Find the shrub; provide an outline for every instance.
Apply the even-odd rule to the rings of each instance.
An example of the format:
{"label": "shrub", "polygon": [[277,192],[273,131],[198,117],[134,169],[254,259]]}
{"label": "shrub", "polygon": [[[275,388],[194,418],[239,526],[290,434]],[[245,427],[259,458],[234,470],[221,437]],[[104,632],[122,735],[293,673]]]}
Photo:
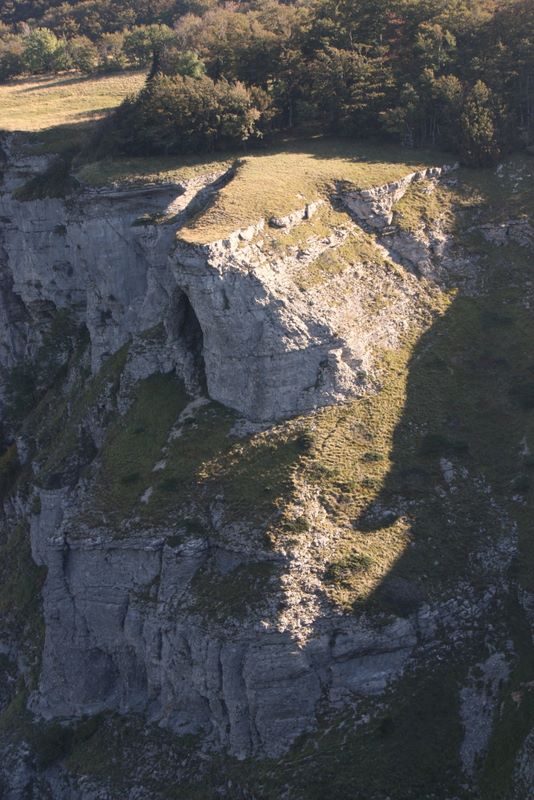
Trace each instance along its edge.
{"label": "shrub", "polygon": [[22,36],[10,35],[0,39],[0,81],[4,81],[22,73],[25,68],[23,55],[24,47]]}
{"label": "shrub", "polygon": [[298,434],[295,441],[297,448],[303,453],[312,451],[315,445],[315,439],[312,433],[308,432],[302,432]]}
{"label": "shrub", "polygon": [[4,497],[10,489],[18,473],[19,465],[18,454],[16,444],[11,444],[0,457],[0,497]]}
{"label": "shrub", "polygon": [[327,565],[324,576],[326,583],[346,584],[350,582],[354,575],[367,572],[373,566],[373,561],[371,557],[365,554],[353,553],[336,562],[332,562]]}
{"label": "shrub", "polygon": [[124,485],[131,485],[135,484],[140,480],[141,476],[139,472],[133,472],[122,476],[119,481]]}
{"label": "shrub", "polygon": [[170,47],[165,49],[161,57],[161,64],[162,72],[167,75],[180,75],[184,77],[199,78],[205,74],[206,70],[204,63],[194,51],[186,50],[180,50],[175,47]]}
{"label": "shrub", "polygon": [[131,31],[126,34],[123,48],[126,55],[132,64],[139,66],[147,66],[151,64],[154,68],[154,62],[160,59],[163,52],[172,44],[175,39],[175,34],[173,30],[166,25],[158,24],[139,26],[134,27]]}
{"label": "shrub", "polygon": [[462,440],[451,440],[440,434],[427,434],[423,439],[420,448],[421,455],[428,456],[434,455],[457,454],[466,453],[469,449],[468,443]]}
{"label": "shrub", "polygon": [[[264,92],[254,87],[250,89],[239,83],[230,83],[224,80],[216,82],[205,76],[196,79],[191,77],[158,75],[134,98],[128,98],[117,111],[111,126],[112,144],[121,151],[133,155],[203,152],[234,147],[261,136],[260,124],[268,115],[268,99]],[[109,142],[102,141],[101,145],[109,146]]]}
{"label": "shrub", "polygon": [[364,453],[362,457],[362,461],[368,463],[373,463],[380,462],[384,460],[384,454],[374,451],[370,451],[365,453]]}
{"label": "shrub", "polygon": [[498,108],[496,99],[490,89],[482,81],[478,81],[474,86],[466,98],[460,119],[461,141],[461,153],[463,162],[478,167],[498,162],[502,152],[499,133],[500,118],[504,116],[503,111]]}
{"label": "shrub", "polygon": [[528,380],[521,381],[518,381],[513,384],[510,390],[510,394],[523,409],[528,411],[534,409],[534,381]]}
{"label": "shrub", "polygon": [[108,71],[124,69],[128,64],[127,56],[124,52],[123,48],[125,37],[124,32],[112,32],[103,34],[98,41],[97,45],[100,68],[104,71]]}
{"label": "shrub", "polygon": [[53,32],[45,28],[36,28],[28,33],[24,40],[23,60],[28,71],[32,73],[40,73],[50,71],[56,69],[64,47],[60,41]]}
{"label": "shrub", "polygon": [[73,192],[79,187],[79,183],[71,174],[71,166],[72,158],[69,153],[64,156],[56,158],[43,173],[36,175],[15,191],[14,195],[18,201],[30,201],[47,198],[62,198]]}
{"label": "shrub", "polygon": [[422,590],[416,582],[400,577],[387,577],[384,582],[377,590],[377,598],[384,611],[395,614],[397,616],[406,617],[416,612],[424,601],[425,596]]}
{"label": "shrub", "polygon": [[308,521],[305,516],[302,515],[293,520],[287,520],[284,525],[284,529],[289,532],[296,533],[302,533],[306,532],[310,529],[310,525]]}
{"label": "shrub", "polygon": [[76,36],[69,40],[67,44],[68,55],[72,67],[86,73],[91,73],[97,68],[99,59],[98,49],[88,37],[84,36]]}

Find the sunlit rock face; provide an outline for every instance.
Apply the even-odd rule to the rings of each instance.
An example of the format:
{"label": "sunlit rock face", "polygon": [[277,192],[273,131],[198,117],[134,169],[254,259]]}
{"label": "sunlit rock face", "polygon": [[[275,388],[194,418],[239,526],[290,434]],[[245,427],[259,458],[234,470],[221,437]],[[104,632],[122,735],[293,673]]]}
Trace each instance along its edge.
{"label": "sunlit rock face", "polygon": [[[183,327],[177,291],[187,298],[190,320],[201,329],[203,358],[209,395],[253,420],[272,421],[360,395],[369,383],[372,367],[371,340],[377,340],[393,322],[362,316],[362,307],[368,287],[349,277],[328,291],[302,292],[291,278],[296,264],[317,259],[342,244],[346,237],[335,231],[323,240],[312,240],[305,255],[276,257],[264,250],[261,239],[264,221],[219,241],[195,246],[180,240],[180,228],[231,175],[224,173],[193,179],[187,183],[116,190],[83,190],[64,199],[18,201],[13,193],[35,168],[34,159],[18,159],[4,167],[4,190],[0,198],[2,270],[1,295],[6,320],[2,347],[4,367],[31,352],[39,342],[39,331],[55,309],[66,309],[89,329],[92,368],[95,373],[107,358],[133,337],[161,323],[166,326],[168,355],[176,368],[183,369]],[[413,181],[440,174],[436,168],[372,190],[343,195],[343,201],[358,223],[376,227],[391,216],[391,207]],[[316,204],[272,224],[285,229],[304,224],[316,211]],[[403,308],[399,310],[397,327],[402,325]],[[417,252],[414,256],[422,261],[425,253]],[[9,156],[9,139],[3,146]]]}

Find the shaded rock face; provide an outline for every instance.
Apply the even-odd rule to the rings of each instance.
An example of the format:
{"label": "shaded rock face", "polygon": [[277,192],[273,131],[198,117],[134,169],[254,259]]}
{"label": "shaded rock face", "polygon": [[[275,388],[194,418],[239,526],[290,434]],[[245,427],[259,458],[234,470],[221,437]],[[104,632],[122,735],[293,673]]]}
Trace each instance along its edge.
{"label": "shaded rock face", "polygon": [[312,727],[323,704],[341,709],[350,697],[378,694],[401,671],[418,642],[417,630],[433,631],[427,617],[397,620],[377,632],[363,621],[325,620],[303,646],[290,631],[284,633],[271,626],[245,625],[232,631],[206,626],[204,619],[186,608],[191,581],[210,556],[206,540],[193,538],[180,545],[170,545],[163,539],[132,538],[122,541],[96,539],[66,542],[63,515],[69,504],[69,490],[40,491],[40,514],[32,520],[32,548],[35,561],[48,567],[44,598],[46,634],[39,690],[32,698],[31,708],[44,718],[74,718],[111,709],[127,712],[140,712],[180,734],[201,732],[214,746],[223,747],[241,759],[254,754],[281,755],[300,733]]}
{"label": "shaded rock face", "polygon": [[207,389],[204,356],[204,340],[202,328],[187,294],[182,289],[176,288],[171,296],[166,327],[168,335],[171,341],[181,341],[190,358],[190,373],[195,384],[192,388],[194,393],[205,393]]}

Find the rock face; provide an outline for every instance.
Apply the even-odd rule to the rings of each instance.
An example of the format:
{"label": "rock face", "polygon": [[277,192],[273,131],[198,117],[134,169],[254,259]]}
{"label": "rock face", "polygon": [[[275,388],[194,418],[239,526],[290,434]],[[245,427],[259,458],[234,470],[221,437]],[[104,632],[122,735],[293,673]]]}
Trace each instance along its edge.
{"label": "rock face", "polygon": [[46,636],[39,694],[34,697],[33,708],[46,718],[83,716],[107,709],[142,713],[179,733],[203,733],[215,746],[222,746],[240,758],[260,753],[279,756],[301,732],[313,726],[320,704],[326,700],[339,707],[349,696],[379,693],[402,668],[417,642],[415,620],[397,620],[378,632],[362,623],[338,620],[334,633],[326,620],[302,647],[291,633],[248,626],[233,632],[206,628],[201,619],[180,608],[193,576],[208,558],[206,541],[196,538],[178,546],[170,546],[160,539],[72,541],[67,546],[61,511],[67,505],[66,493],[41,491],[41,513],[32,524],[33,557],[48,568],[45,596]]}
{"label": "rock face", "polygon": [[[52,309],[69,309],[90,332],[92,371],[134,336],[164,321],[170,346],[180,350],[181,316],[186,304],[200,325],[208,395],[255,421],[273,421],[356,396],[365,388],[369,356],[366,346],[340,331],[340,312],[335,303],[312,303],[287,278],[287,265],[268,258],[256,244],[246,241],[262,230],[263,222],[220,241],[204,245],[190,245],[179,239],[180,227],[230,175],[217,174],[179,184],[110,191],[82,191],[65,199],[49,199],[21,202],[12,195],[34,165],[31,159],[12,162],[8,159],[0,201],[1,243],[0,303],[4,309],[3,366],[10,365],[35,348],[35,329]],[[353,214],[375,228],[391,216],[391,208],[413,181],[441,174],[437,167],[376,189],[343,195],[343,201]],[[312,217],[319,204],[313,204],[275,224],[289,228]],[[346,314],[354,303],[354,287],[343,303]],[[11,146],[9,140],[3,145],[9,157]]]}
{"label": "rock face", "polygon": [[174,251],[173,272],[195,309],[203,332],[203,350],[209,395],[253,420],[266,421],[294,415],[356,395],[363,384],[362,358],[333,328],[332,320],[312,306],[288,285],[283,274],[277,275],[269,264],[258,261],[254,269],[247,268],[252,253],[232,251],[231,245],[197,246],[178,243]]}
{"label": "rock face", "polygon": [[443,167],[434,167],[414,172],[398,180],[373,188],[355,191],[348,191],[343,193],[344,202],[348,209],[359,219],[371,227],[379,230],[391,224],[393,217],[393,207],[404,195],[412,183],[434,178],[438,178],[455,168],[455,165]]}
{"label": "rock face", "polygon": [[[256,420],[275,420],[357,395],[362,383],[361,357],[333,328],[333,320],[307,305],[268,264],[256,263],[255,253],[242,246],[247,232],[200,248],[175,241],[181,225],[224,176],[214,175],[211,182],[194,180],[186,185],[167,185],[121,191],[85,191],[68,198],[20,202],[5,190],[0,199],[2,262],[1,297],[6,319],[3,365],[10,365],[32,348],[36,320],[52,308],[68,308],[86,325],[90,336],[93,371],[132,337],[164,321],[170,338],[179,335],[181,310],[185,297],[201,327],[207,384],[210,396]],[[11,171],[6,168],[3,185],[16,190],[22,168],[19,161]],[[153,216],[166,215],[173,221],[154,225]]]}
{"label": "rock face", "polygon": [[[441,168],[415,173],[393,183],[359,192],[341,188],[335,201],[344,208],[343,223],[296,246],[273,246],[270,235],[284,236],[324,211],[327,201],[239,230],[218,241],[195,245],[180,235],[185,223],[232,177],[231,170],[176,184],[101,191],[82,189],[66,198],[21,201],[15,190],[47,161],[18,156],[7,140],[0,211],[0,401],[14,366],[36,362],[55,314],[63,309],[88,336],[89,348],[62,364],[71,436],[60,467],[44,470],[45,456],[31,448],[41,432],[16,431],[18,457],[31,479],[5,502],[1,532],[10,534],[22,520],[30,526],[32,560],[47,572],[43,587],[44,645],[27,705],[39,724],[78,720],[105,712],[136,714],[177,736],[199,736],[198,752],[218,750],[239,759],[281,756],[322,718],[356,709],[363,726],[375,710],[385,737],[391,720],[383,714],[400,679],[470,651],[463,684],[454,687],[464,734],[457,752],[467,781],[475,781],[478,761],[488,751],[501,683],[509,678],[515,656],[502,625],[502,598],[510,590],[505,574],[516,552],[516,527],[478,475],[472,478],[457,460],[459,442],[437,462],[434,495],[452,512],[465,482],[478,494],[500,544],[483,543],[471,554],[483,592],[467,581],[453,580],[441,599],[430,601],[408,574],[385,578],[381,597],[391,612],[342,613],[323,589],[329,553],[358,526],[353,516],[331,523],[328,513],[353,487],[332,469],[335,491],[325,498],[315,484],[291,499],[292,540],[276,551],[266,543],[266,520],[226,517],[225,485],[204,496],[201,475],[189,496],[172,507],[172,516],[143,515],[171,448],[212,399],[235,411],[228,436],[238,445],[250,431],[274,433],[292,417],[383,389],[376,363],[383,350],[398,350],[411,326],[428,319],[431,293],[450,271],[472,281],[477,259],[459,258],[442,228],[409,232],[392,229],[394,205],[416,180],[439,181]],[[141,380],[173,372],[186,387],[188,404],[171,421],[170,434],[135,502],[121,510],[100,505],[99,460],[111,437],[119,438]],[[117,794],[77,780],[56,766],[38,771],[27,744],[3,748],[0,788],[8,800],[79,797],[83,800],[116,800]],[[257,570],[266,574],[266,589],[244,613],[214,614],[216,582],[231,588],[241,570],[251,595]],[[404,519],[408,542],[414,533],[408,522],[423,470],[404,469],[401,476],[408,496],[394,511],[377,503],[374,512],[388,530]],[[481,232],[491,242],[530,245],[530,227],[511,223],[496,232],[487,225]],[[30,670],[8,637],[0,637],[0,652],[26,677]],[[518,781],[532,786],[529,739],[525,741]],[[87,406],[78,410],[71,391],[79,382],[93,392]],[[9,674],[0,684],[0,707],[9,706],[14,681]],[[373,438],[357,418],[352,420],[354,436]],[[369,446],[361,460],[373,464],[383,457]],[[135,789],[129,797],[140,800],[157,796]],[[117,375],[105,370],[124,352]],[[123,479],[136,482],[134,459]],[[132,435],[143,435],[143,420],[137,421]],[[301,435],[297,445],[305,452],[310,442]],[[280,521],[280,509],[269,510],[273,520]],[[366,563],[355,554],[355,570]]]}

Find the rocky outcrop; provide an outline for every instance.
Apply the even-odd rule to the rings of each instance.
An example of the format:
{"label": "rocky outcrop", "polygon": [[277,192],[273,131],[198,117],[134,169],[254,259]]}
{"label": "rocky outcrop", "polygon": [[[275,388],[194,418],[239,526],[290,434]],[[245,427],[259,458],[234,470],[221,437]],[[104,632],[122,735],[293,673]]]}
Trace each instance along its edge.
{"label": "rocky outcrop", "polygon": [[[3,366],[7,366],[36,349],[39,313],[44,309],[67,309],[89,330],[93,372],[127,341],[164,320],[170,341],[181,325],[174,317],[180,314],[183,293],[202,329],[207,384],[210,395],[253,419],[270,420],[312,409],[357,394],[361,384],[361,357],[339,336],[326,316],[319,317],[295,291],[290,297],[284,279],[254,252],[238,251],[238,246],[261,230],[260,224],[227,240],[200,247],[174,241],[181,226],[229,176],[220,174],[182,184],[104,191],[82,191],[65,199],[18,201],[11,191],[3,191],[0,200],[2,222],[2,302],[6,312]],[[22,165],[5,172],[4,185],[16,190]]]}
{"label": "rocky outcrop", "polygon": [[[454,686],[464,735],[458,748],[467,780],[475,780],[478,761],[488,749],[501,684],[508,676],[515,656],[502,630],[499,604],[510,589],[504,576],[515,553],[515,528],[480,477],[455,463],[455,453],[436,461],[433,490],[444,506],[467,485],[480,494],[500,545],[489,544],[482,529],[470,556],[483,590],[453,576],[441,599],[430,601],[408,575],[386,577],[378,591],[391,613],[375,612],[372,602],[357,614],[339,611],[325,591],[325,573],[335,542],[351,536],[359,523],[348,513],[341,523],[329,510],[355,488],[332,468],[332,492],[322,496],[320,484],[300,488],[294,500],[294,541],[275,550],[265,542],[265,522],[225,517],[226,487],[216,485],[206,501],[201,476],[184,502],[178,500],[165,520],[144,514],[170,446],[212,398],[235,410],[228,435],[238,451],[240,438],[249,431],[275,430],[274,422],[382,389],[376,354],[397,349],[408,329],[429,315],[432,280],[445,282],[448,269],[474,273],[477,260],[455,261],[448,235],[437,227],[409,233],[391,226],[394,205],[414,181],[440,178],[441,169],[428,170],[373,190],[340,192],[351,216],[324,235],[303,236],[304,245],[270,240],[306,223],[321,207],[309,206],[280,219],[262,220],[216,241],[196,245],[181,235],[184,226],[232,176],[232,171],[211,174],[185,183],[100,191],[81,189],[66,198],[22,201],[12,191],[32,174],[32,163],[14,154],[8,161],[0,203],[2,248],[0,258],[0,366],[5,377],[14,365],[38,353],[53,313],[64,308],[89,335],[89,347],[77,363],[65,364],[65,385],[72,389],[87,371],[103,383],[76,419],[70,466],[41,480],[42,457],[20,433],[18,455],[31,479],[6,505],[3,525],[10,530],[20,518],[30,523],[33,560],[46,569],[43,597],[45,636],[39,673],[32,687],[28,706],[38,723],[78,720],[104,712],[135,714],[175,735],[197,735],[200,755],[215,749],[239,758],[279,756],[321,720],[355,709],[363,726],[376,711],[385,736],[392,721],[383,714],[399,682],[457,656],[465,660],[462,682]],[[98,505],[98,468],[110,429],[121,430],[139,382],[157,372],[178,374],[194,399],[178,412],[163,450],[137,500],[117,514]],[[114,794],[52,767],[40,785],[31,765],[31,747],[7,748],[0,788],[10,800],[18,800],[33,786],[35,797],[117,798]],[[230,584],[241,569],[254,602],[220,616],[214,613],[215,584],[223,578]],[[409,485],[422,471],[407,469],[400,478],[409,487],[395,509],[376,506],[376,514],[388,520],[409,519],[415,504]],[[370,443],[360,463],[386,457],[372,449],[373,434],[354,416],[353,431]],[[120,372],[107,384],[101,367],[127,343]],[[246,568],[268,565],[265,591],[257,593]],[[318,416],[310,416],[309,434],[290,441],[306,452]],[[9,704],[12,686],[0,684],[0,703]],[[76,452],[83,434],[91,444],[89,456]],[[350,249],[364,230],[366,250]],[[298,277],[308,270],[319,278],[298,284]],[[407,551],[417,537],[406,522]],[[520,779],[532,783],[526,756]],[[150,791],[133,790],[132,799],[151,797]],[[358,487],[369,489],[362,467]],[[492,654],[479,654],[491,637]],[[271,519],[280,521],[281,510],[275,506]]]}
{"label": "rocky outcrop", "polygon": [[163,538],[140,537],[119,541],[99,536],[84,540],[73,539],[63,513],[69,508],[69,491],[40,491],[40,512],[32,520],[32,544],[35,561],[48,567],[44,598],[46,635],[39,689],[32,702],[33,710],[45,718],[75,718],[109,709],[125,712],[140,712],[180,734],[201,732],[214,746],[223,747],[241,758],[262,752],[275,757],[285,751],[296,737],[313,726],[323,703],[341,708],[349,698],[377,694],[401,671],[417,642],[416,620],[397,619],[378,632],[363,621],[323,620],[302,647],[290,632],[265,624],[243,625],[228,620],[224,628],[211,628],[191,607],[191,581],[212,554],[205,539],[192,537],[175,546]]}
{"label": "rocky outcrop", "polygon": [[178,242],[173,254],[173,272],[195,309],[202,329],[208,391],[211,397],[240,412],[249,419],[266,421],[290,416],[351,397],[361,391],[363,380],[361,355],[333,328],[333,315],[310,306],[307,299],[290,284],[283,272],[277,272],[269,261],[256,249],[231,250],[218,244],[201,246]]}
{"label": "rocky outcrop", "polygon": [[455,165],[441,167],[433,167],[413,172],[398,180],[376,187],[355,191],[341,191],[343,201],[348,210],[359,220],[373,229],[381,229],[390,225],[393,219],[393,207],[404,195],[412,183],[432,178],[438,178],[455,168]]}
{"label": "rocky outcrop", "polygon": [[528,219],[523,219],[506,221],[497,225],[491,224],[482,225],[478,229],[486,241],[498,246],[514,243],[522,247],[531,248],[534,244],[534,230]]}
{"label": "rocky outcrop", "polygon": [[[17,200],[16,189],[32,170],[20,157],[4,173],[4,190],[0,198],[2,260],[0,286],[6,324],[2,343],[4,368],[36,350],[42,325],[53,309],[66,309],[87,327],[90,336],[92,369],[96,373],[105,359],[133,337],[164,321],[170,349],[176,348],[175,368],[183,371],[180,359],[181,310],[185,301],[200,326],[207,385],[210,396],[253,420],[267,421],[283,418],[359,395],[366,384],[371,355],[367,348],[340,329],[339,296],[319,305],[297,289],[288,276],[288,262],[268,256],[254,240],[264,228],[265,220],[219,241],[200,246],[178,239],[181,228],[232,175],[232,171],[205,176],[182,184],[166,184],[123,190],[82,190],[64,199]],[[441,173],[437,167],[374,190],[345,194],[343,199],[350,211],[370,223],[387,217],[393,204],[414,180]],[[321,204],[314,203],[272,224],[289,228],[308,219]],[[354,286],[344,301],[344,314],[349,313],[356,293]],[[317,249],[316,257],[331,244]]]}

